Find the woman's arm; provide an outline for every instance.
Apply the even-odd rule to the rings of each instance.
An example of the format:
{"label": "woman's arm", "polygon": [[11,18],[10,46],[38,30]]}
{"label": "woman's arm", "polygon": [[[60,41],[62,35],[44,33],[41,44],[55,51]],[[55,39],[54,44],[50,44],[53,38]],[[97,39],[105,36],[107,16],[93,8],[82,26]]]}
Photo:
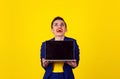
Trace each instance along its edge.
{"label": "woman's arm", "polygon": [[79,62],[79,53],[80,55],[79,46],[77,44],[76,40],[74,40],[75,51],[74,49],[75,53],[75,60],[77,61],[68,61],[67,64],[74,68],[78,66]]}
{"label": "woman's arm", "polygon": [[41,64],[44,69],[51,63],[53,63],[48,61],[45,59],[45,42],[43,42],[41,46],[40,52],[41,54],[40,53],[41,57],[40,55],[41,59]]}
{"label": "woman's arm", "polygon": [[76,61],[68,61],[67,64],[74,68],[77,66],[77,65]]}
{"label": "woman's arm", "polygon": [[40,49],[40,55],[41,59],[40,57],[41,61],[41,64],[43,68],[46,68],[48,66],[48,62],[46,61],[45,60],[45,42],[43,42]]}
{"label": "woman's arm", "polygon": [[46,68],[50,62],[46,61],[46,59],[44,58],[42,58],[42,64],[44,68]]}

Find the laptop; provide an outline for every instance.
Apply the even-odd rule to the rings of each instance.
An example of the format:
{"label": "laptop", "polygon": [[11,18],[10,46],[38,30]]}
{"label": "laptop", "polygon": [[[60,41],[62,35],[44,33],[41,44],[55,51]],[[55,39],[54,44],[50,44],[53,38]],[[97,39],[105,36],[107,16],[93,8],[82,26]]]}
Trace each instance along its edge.
{"label": "laptop", "polygon": [[45,59],[48,61],[75,61],[74,45],[73,41],[46,41],[46,46]]}

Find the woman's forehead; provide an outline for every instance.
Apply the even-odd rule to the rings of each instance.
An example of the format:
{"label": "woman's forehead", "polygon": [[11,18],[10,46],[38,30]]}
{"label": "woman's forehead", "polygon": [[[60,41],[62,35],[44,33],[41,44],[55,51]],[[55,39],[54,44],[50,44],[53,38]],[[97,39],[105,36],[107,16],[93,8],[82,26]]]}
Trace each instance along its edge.
{"label": "woman's forehead", "polygon": [[56,20],[52,23],[64,23],[64,21],[62,20]]}

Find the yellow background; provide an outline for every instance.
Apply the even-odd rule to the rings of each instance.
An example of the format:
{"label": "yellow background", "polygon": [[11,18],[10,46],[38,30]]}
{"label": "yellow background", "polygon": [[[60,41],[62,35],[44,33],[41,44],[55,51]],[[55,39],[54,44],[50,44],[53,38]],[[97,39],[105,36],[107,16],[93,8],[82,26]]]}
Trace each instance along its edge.
{"label": "yellow background", "polygon": [[74,68],[74,72],[76,79],[120,79],[120,1],[118,0],[0,0],[0,79],[42,79],[44,73],[44,69],[42,69],[40,62],[40,47],[42,42],[49,39],[53,37],[50,26],[52,19],[57,16],[62,16],[65,20],[68,26],[68,31],[66,34],[66,36],[72,37],[76,39],[78,43],[81,50],[80,58],[80,62],[79,66],[75,69]]}

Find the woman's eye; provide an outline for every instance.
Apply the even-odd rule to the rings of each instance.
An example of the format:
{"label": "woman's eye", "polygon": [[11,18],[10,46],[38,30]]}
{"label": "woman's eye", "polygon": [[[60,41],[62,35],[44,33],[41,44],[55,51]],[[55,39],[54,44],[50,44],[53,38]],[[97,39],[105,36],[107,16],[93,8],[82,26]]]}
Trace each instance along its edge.
{"label": "woman's eye", "polygon": [[65,24],[63,23],[61,23],[60,26],[65,26]]}
{"label": "woman's eye", "polygon": [[56,24],[55,22],[54,26],[58,26],[57,22]]}

